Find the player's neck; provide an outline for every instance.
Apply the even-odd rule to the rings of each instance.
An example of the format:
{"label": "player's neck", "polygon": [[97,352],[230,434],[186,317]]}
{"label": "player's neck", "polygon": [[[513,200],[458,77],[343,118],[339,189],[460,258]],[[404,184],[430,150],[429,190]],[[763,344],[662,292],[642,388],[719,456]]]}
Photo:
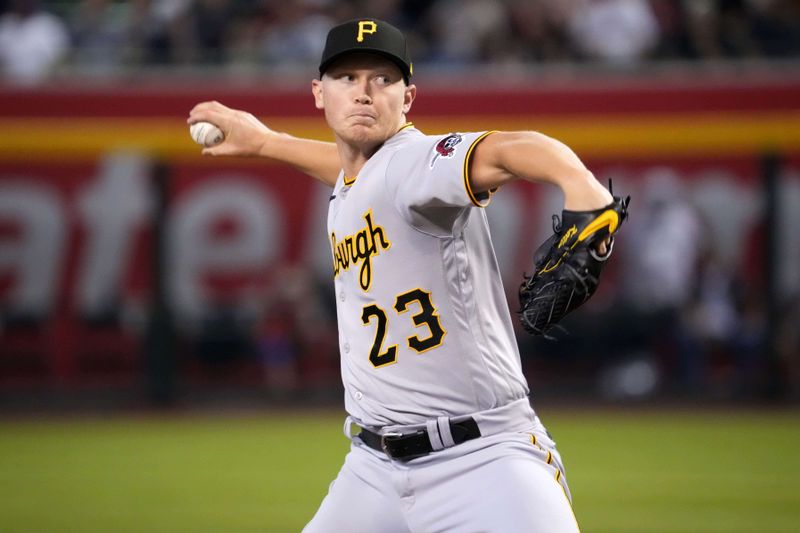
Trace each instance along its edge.
{"label": "player's neck", "polygon": [[[372,142],[366,143],[350,142],[336,135],[335,136],[336,142],[342,167],[347,178],[355,178],[366,163],[383,145],[389,139],[387,138],[380,142]],[[405,120],[405,115],[403,115],[402,120],[394,132],[389,138],[409,124]]]}
{"label": "player's neck", "polygon": [[381,147],[382,143],[373,145],[361,146],[350,144],[337,138],[337,145],[340,159],[345,176],[352,178],[356,177],[362,168],[366,163]]}

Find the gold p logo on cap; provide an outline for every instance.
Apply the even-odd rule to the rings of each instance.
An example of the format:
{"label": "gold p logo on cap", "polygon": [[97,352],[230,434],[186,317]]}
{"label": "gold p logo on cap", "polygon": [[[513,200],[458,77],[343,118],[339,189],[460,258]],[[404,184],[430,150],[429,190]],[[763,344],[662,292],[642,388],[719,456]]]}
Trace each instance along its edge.
{"label": "gold p logo on cap", "polygon": [[377,25],[374,21],[368,20],[363,20],[358,22],[358,31],[357,42],[363,42],[365,34],[374,34],[377,30]]}

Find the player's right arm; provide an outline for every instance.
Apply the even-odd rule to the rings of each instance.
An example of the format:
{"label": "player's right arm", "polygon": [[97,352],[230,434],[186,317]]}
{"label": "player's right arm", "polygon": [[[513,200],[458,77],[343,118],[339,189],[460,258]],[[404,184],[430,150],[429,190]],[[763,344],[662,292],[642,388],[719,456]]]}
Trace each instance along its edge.
{"label": "player's right arm", "polygon": [[201,121],[211,122],[221,129],[225,135],[225,140],[217,146],[202,149],[203,155],[221,156],[261,157],[287,164],[317,179],[330,186],[334,186],[341,169],[340,161],[337,149],[334,143],[301,138],[272,130],[249,113],[233,109],[215,101],[198,103],[190,112],[187,123],[191,124]]}

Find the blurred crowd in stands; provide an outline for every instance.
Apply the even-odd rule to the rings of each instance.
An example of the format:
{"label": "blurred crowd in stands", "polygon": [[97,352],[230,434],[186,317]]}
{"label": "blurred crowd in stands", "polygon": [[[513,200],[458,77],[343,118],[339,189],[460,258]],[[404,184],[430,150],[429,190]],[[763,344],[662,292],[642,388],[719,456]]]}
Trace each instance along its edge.
{"label": "blurred crowd in stands", "polygon": [[26,84],[40,83],[57,69],[71,69],[90,74],[105,75],[158,66],[181,67],[218,66],[241,72],[258,72],[263,68],[314,69],[328,28],[339,21],[364,16],[385,19],[408,31],[415,62],[435,65],[436,73],[481,63],[514,70],[526,65],[557,63],[589,63],[611,68],[628,68],[653,60],[784,58],[800,56],[800,3],[795,0],[297,0],[84,0],[74,1],[0,0],[0,60],[4,80]]}
{"label": "blurred crowd in stands", "polygon": [[[639,187],[626,186],[636,201],[628,223],[615,248],[616,260],[605,274],[608,280],[584,309],[564,321],[569,334],[559,333],[557,343],[519,337],[524,350],[571,366],[583,357],[588,375],[597,375],[602,395],[619,399],[646,396],[658,389],[675,393],[730,399],[784,394],[800,379],[800,285],[796,274],[800,261],[800,246],[792,245],[781,252],[779,271],[770,277],[765,256],[766,230],[760,216],[756,191],[746,192],[731,183],[715,182],[711,174],[688,180],[672,167],[652,167],[641,175]],[[797,174],[786,173],[781,186],[781,220],[770,231],[782,239],[800,222],[800,182]],[[773,278],[777,291],[774,311],[769,311],[768,278]],[[780,271],[790,267],[794,273]]]}

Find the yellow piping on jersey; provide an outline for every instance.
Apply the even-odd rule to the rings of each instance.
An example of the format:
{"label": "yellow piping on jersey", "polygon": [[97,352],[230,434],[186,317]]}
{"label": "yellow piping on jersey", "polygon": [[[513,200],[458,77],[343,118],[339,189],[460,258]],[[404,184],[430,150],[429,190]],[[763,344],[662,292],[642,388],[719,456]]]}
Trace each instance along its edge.
{"label": "yellow piping on jersey", "polygon": [[498,132],[496,129],[482,134],[471,143],[464,160],[463,173],[464,185],[468,196],[474,205],[481,207],[488,205],[488,200],[485,204],[480,202],[472,190],[469,178],[469,170],[473,151],[477,144],[490,134]]}
{"label": "yellow piping on jersey", "polygon": [[[548,455],[546,460],[547,464],[553,466],[556,470],[555,479],[561,488],[567,500],[571,510],[572,510],[572,502],[567,494],[567,490],[565,486],[565,483],[561,483],[561,479],[563,475],[559,467],[555,465],[552,465],[552,461],[553,457],[551,452],[547,451]],[[537,447],[540,451],[545,451],[538,443],[535,435],[531,433],[530,436],[531,443]],[[576,528],[580,531],[578,524],[573,512],[573,519],[575,519]]]}

